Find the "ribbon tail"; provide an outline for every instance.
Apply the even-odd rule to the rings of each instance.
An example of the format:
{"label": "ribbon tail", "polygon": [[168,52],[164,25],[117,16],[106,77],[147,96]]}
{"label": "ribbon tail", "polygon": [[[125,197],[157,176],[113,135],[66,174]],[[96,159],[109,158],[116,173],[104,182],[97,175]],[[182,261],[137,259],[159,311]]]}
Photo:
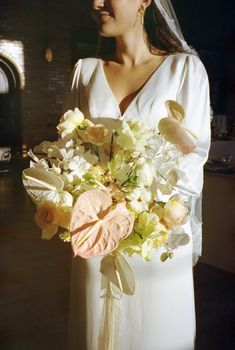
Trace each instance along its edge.
{"label": "ribbon tail", "polygon": [[104,293],[101,297],[103,300],[103,310],[102,315],[100,332],[99,339],[99,350],[118,350],[119,344],[118,345],[119,333],[119,326],[120,304],[120,293],[117,289],[106,277],[102,276],[102,285],[101,287]]}

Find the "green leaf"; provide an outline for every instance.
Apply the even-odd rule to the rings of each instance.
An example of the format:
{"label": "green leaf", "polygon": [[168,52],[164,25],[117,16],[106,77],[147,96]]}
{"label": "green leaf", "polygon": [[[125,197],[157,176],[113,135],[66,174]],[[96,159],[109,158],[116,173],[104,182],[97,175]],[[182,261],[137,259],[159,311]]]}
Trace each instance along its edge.
{"label": "green leaf", "polygon": [[168,254],[169,253],[166,252],[162,253],[160,258],[162,262],[165,262],[168,258]]}

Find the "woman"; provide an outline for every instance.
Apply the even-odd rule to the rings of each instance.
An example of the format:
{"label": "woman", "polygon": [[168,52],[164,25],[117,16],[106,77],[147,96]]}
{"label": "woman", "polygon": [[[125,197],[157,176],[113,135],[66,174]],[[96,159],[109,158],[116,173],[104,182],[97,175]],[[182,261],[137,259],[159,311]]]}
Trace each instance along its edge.
{"label": "woman", "polygon": [[[185,228],[191,239],[189,244],[176,250],[174,259],[161,263],[160,259],[161,249],[155,252],[153,259],[150,263],[143,262],[139,255],[128,259],[134,271],[136,282],[135,296],[125,296],[120,301],[119,336],[119,350],[194,350],[195,330],[195,317],[192,267],[200,253],[200,197],[203,181],[203,165],[206,161],[210,143],[210,110],[208,80],[204,67],[194,51],[184,40],[169,0],[93,0],[93,15],[98,25],[100,36],[114,41],[113,47],[109,42],[108,50],[104,51],[101,44],[102,59],[90,58],[77,61],[67,94],[64,109],[80,108],[86,117],[97,123],[101,122],[114,127],[123,119],[138,118],[154,128],[162,117],[166,116],[165,101],[170,99],[178,101],[185,109],[185,124],[198,136],[196,151],[184,157],[180,166],[187,176],[178,182],[178,190],[188,198],[192,207],[189,221],[185,224]],[[116,347],[98,346],[99,326],[101,322],[102,304],[100,297],[100,258],[85,259],[73,258],[70,324],[70,349],[93,350],[112,350]]]}

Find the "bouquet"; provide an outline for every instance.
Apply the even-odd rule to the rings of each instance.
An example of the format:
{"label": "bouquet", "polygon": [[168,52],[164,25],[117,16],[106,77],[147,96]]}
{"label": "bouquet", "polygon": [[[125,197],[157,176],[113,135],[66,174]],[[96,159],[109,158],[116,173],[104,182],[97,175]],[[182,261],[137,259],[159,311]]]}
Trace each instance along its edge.
{"label": "bouquet", "polygon": [[165,103],[169,115],[162,118],[156,128],[149,128],[143,121],[131,120],[121,121],[115,130],[109,129],[102,124],[95,124],[86,118],[78,108],[66,112],[61,118],[57,127],[60,138],[54,142],[44,141],[28,153],[32,159],[30,168],[23,170],[23,183],[26,190],[36,205],[35,221],[42,231],[42,239],[49,239],[58,234],[63,241],[70,242],[75,256],[86,258],[102,256],[100,271],[107,281],[123,292],[130,295],[134,293],[134,276],[124,256],[137,254],[147,261],[151,261],[153,249],[165,247],[160,259],[164,261],[173,257],[173,250],[189,242],[189,237],[182,227],[189,215],[188,203],[182,198],[176,187],[178,180],[185,175],[179,168],[180,157],[194,150],[195,145],[189,134],[194,135],[183,126],[184,112],[183,107],[176,102],[170,100]]}

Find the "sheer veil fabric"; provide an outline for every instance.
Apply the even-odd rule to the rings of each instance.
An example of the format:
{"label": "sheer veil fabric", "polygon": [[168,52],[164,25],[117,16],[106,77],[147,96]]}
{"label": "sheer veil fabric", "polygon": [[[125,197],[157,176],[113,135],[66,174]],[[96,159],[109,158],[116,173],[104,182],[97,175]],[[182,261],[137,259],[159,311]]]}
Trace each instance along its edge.
{"label": "sheer veil fabric", "polygon": [[179,40],[184,50],[189,53],[196,54],[197,56],[197,53],[193,48],[189,46],[185,40],[183,35],[175,12],[171,2],[170,0],[154,0],[155,3],[157,7],[164,19],[165,19],[166,23],[171,31]]}

